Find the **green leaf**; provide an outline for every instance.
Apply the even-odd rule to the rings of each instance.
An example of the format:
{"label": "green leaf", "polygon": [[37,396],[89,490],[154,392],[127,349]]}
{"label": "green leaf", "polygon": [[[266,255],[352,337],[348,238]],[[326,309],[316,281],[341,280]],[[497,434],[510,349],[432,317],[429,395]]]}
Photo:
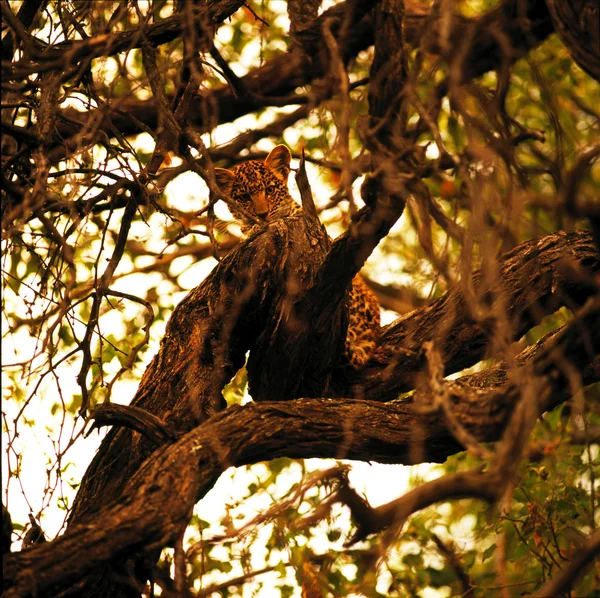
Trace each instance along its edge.
{"label": "green leaf", "polygon": [[490,558],[494,553],[496,549],[496,544],[491,544],[488,548],[484,550],[481,556],[481,560],[484,561]]}

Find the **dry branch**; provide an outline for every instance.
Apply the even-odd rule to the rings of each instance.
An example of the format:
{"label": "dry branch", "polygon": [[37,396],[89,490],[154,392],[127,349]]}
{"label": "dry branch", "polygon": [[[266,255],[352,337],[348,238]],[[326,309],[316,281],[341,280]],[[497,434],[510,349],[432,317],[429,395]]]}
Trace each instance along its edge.
{"label": "dry branch", "polygon": [[[459,449],[451,435],[440,433],[444,428],[443,416],[424,426],[410,399],[385,404],[341,399],[304,399],[277,403],[257,403],[227,409],[191,431],[174,444],[158,449],[128,482],[118,497],[88,520],[69,527],[66,533],[48,545],[7,557],[5,564],[6,597],[29,596],[36,590],[38,596],[50,595],[51,589],[79,579],[96,566],[142,549],[171,545],[186,524],[194,503],[207,493],[226,468],[284,456],[293,458],[328,457],[373,460],[390,463],[412,463],[414,455],[412,448],[415,443],[423,443],[422,460],[442,460]],[[377,514],[362,531],[363,535],[374,532],[420,508],[445,498],[476,495],[492,501],[496,496],[492,490],[497,484],[473,474],[436,481],[376,510]],[[473,419],[472,408],[480,403],[485,395],[494,398],[478,413],[477,433],[480,441],[496,441],[504,429],[497,416],[498,412],[504,413],[504,422],[520,398],[517,392],[482,389],[465,393],[464,389],[456,398],[456,410]],[[540,414],[559,397],[565,401],[572,393],[559,364],[545,377],[552,390],[552,403],[539,404]],[[562,349],[565,354],[580,356],[576,366],[593,361],[580,347],[587,342],[575,329],[575,334],[564,334]],[[591,327],[595,352],[600,348],[600,319],[595,312],[585,324]],[[600,368],[596,368],[587,383],[600,379]],[[537,353],[529,350],[529,359],[534,359]]]}
{"label": "dry branch", "polygon": [[[133,406],[145,408],[179,432],[190,431],[173,445],[158,447],[121,428],[110,432],[84,478],[67,533],[52,543],[53,551],[42,548],[9,557],[4,571],[12,587],[7,596],[28,595],[34,582],[40,595],[58,583],[71,582],[94,569],[92,588],[108,575],[94,566],[144,548],[165,546],[177,538],[196,501],[208,491],[225,468],[283,456],[294,458],[327,457],[373,460],[390,463],[441,461],[461,448],[449,431],[442,415],[430,414],[425,418],[414,410],[413,402],[427,402],[427,396],[416,393],[413,398],[387,403],[341,399],[306,399],[291,401],[289,392],[275,393],[289,385],[289,369],[270,372],[271,393],[282,402],[253,403],[244,407],[232,407],[207,419],[210,405],[240,359],[232,350],[244,351],[256,330],[230,329],[223,335],[222,321],[262,322],[278,321],[268,306],[273,289],[287,286],[272,278],[286,274],[275,263],[257,263],[256,256],[284,255],[269,244],[284,236],[285,225],[298,228],[293,219],[281,221],[232,251],[201,286],[191,292],[172,315],[161,350],[144,375]],[[517,305],[519,296],[540,290],[530,282],[532,252],[539,267],[547,267],[550,289],[541,303],[557,306],[557,302],[575,304],[598,292],[589,279],[557,266],[565,257],[598,273],[600,258],[586,231],[559,233],[520,246],[505,257],[503,267],[511,277]],[[520,397],[517,387],[512,387],[508,369],[500,365],[479,375],[448,383],[457,419],[479,442],[497,440]],[[541,349],[560,336],[563,352],[580,371],[588,372],[585,384],[599,379],[600,369],[594,361],[600,346],[600,319],[596,313],[584,328],[589,334],[583,334],[574,326],[539,343]],[[541,411],[571,396],[574,389],[556,361],[545,362],[549,369],[541,371],[551,390],[545,403],[536,406]],[[417,322],[434,337],[440,310],[428,306],[401,319],[405,326]],[[403,380],[414,379],[420,368],[419,360],[406,360]],[[529,348],[522,359],[538,360],[539,353]],[[295,340],[312,343],[307,330]],[[164,504],[178,505],[165,516]],[[529,315],[532,320],[544,313],[540,308]],[[314,380],[299,380],[310,387]],[[251,272],[243,275],[243,263]]]}
{"label": "dry branch", "polygon": [[[540,43],[554,31],[544,0],[519,1],[506,0],[500,6],[477,20],[453,15],[451,25],[452,35],[448,41],[448,54],[459,57],[464,80],[478,76],[491,69],[498,68],[504,59],[504,49],[497,40],[501,37],[512,50],[508,60],[512,62]],[[331,19],[343,22],[349,3],[343,2],[326,11],[298,36],[301,42],[240,79],[241,84],[254,96],[287,96],[300,86],[307,85],[329,72],[328,53],[321,33],[324,22]],[[158,124],[158,110],[155,100],[143,101],[123,98],[101,113],[92,110],[89,114],[72,109],[61,111],[58,121],[56,144],[49,148],[48,156],[51,163],[61,160],[68,153],[95,141],[98,131],[118,130],[123,135],[137,134],[147,128],[156,131]],[[229,86],[224,86],[191,103],[189,121],[199,130],[207,130],[209,123],[204,121],[206,113],[205,106],[219,106],[218,114],[210,114],[210,126],[231,121],[257,108],[256,103],[237,96]],[[440,53],[440,15],[430,15],[421,3],[406,0],[404,24],[406,42],[413,47],[419,46],[431,53]],[[104,55],[140,46],[145,36],[126,31],[120,37],[80,42],[77,51],[89,58]],[[343,42],[343,57],[345,62],[373,44],[373,24],[371,15],[367,14],[348,29]],[[147,27],[151,33],[150,42],[154,45],[168,41],[181,34],[180,16]],[[213,21],[220,21],[242,3],[224,0],[210,4],[214,9]],[[58,52],[55,68],[66,69],[64,49]],[[365,2],[356,16],[364,15],[364,7],[372,3]]]}
{"label": "dry branch", "polygon": [[[12,64],[8,73],[15,77],[23,77],[31,73],[39,73],[55,70],[59,71],[66,70],[68,66],[103,56],[110,56],[139,47],[145,43],[149,43],[155,47],[171,41],[183,34],[190,23],[185,20],[189,18],[189,13],[182,12],[157,23],[121,33],[110,32],[76,41],[67,41],[42,49],[33,37],[27,35],[32,47],[32,56]],[[210,26],[221,22],[230,16],[244,4],[243,0],[209,0],[207,10]],[[200,28],[205,25],[202,21],[204,17],[203,11],[195,11],[197,19],[194,25]]]}

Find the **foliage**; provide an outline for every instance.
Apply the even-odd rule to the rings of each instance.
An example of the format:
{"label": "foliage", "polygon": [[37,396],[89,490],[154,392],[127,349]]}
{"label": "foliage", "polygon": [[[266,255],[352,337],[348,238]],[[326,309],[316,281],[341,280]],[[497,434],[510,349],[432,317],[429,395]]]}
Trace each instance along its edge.
{"label": "foliage", "polygon": [[[67,513],[89,460],[104,434],[83,437],[90,409],[106,400],[127,404],[157,348],[173,309],[238,241],[241,233],[222,202],[212,205],[206,174],[214,166],[230,167],[243,159],[264,157],[274,143],[287,143],[297,160],[303,147],[320,217],[333,237],[346,230],[363,204],[359,189],[369,165],[364,152],[368,129],[368,93],[374,49],[369,47],[347,62],[347,82],[332,70],[315,82],[298,79],[285,93],[277,93],[277,80],[241,107],[240,95],[252,79],[242,79],[292,47],[285,2],[250,0],[217,28],[214,46],[201,27],[155,46],[155,68],[165,97],[173,107],[193,76],[200,82],[189,117],[178,122],[198,143],[185,153],[182,140],[171,141],[149,72],[153,60],[135,38],[121,50],[86,54],[62,72],[35,57],[48,45],[54,47],[169,20],[179,9],[193,22],[204,3],[136,2],[46,2],[16,51],[11,75],[21,83],[3,85],[3,226],[2,257],[4,501],[12,515],[16,540],[22,540],[32,511],[50,539],[64,531]],[[215,489],[197,505],[185,538],[187,585],[199,595],[292,595],[381,596],[522,595],[532,593],[563,568],[600,522],[597,501],[600,460],[598,444],[576,440],[581,429],[598,428],[599,386],[582,389],[570,402],[544,415],[534,428],[516,478],[499,505],[491,509],[475,498],[440,503],[414,514],[400,532],[376,534],[348,546],[357,529],[347,507],[329,502],[351,463],[278,459],[226,472]],[[586,225],[585,211],[568,211],[566,186],[584,150],[597,141],[600,124],[598,83],[582,71],[554,34],[504,71],[491,71],[456,86],[453,63],[413,45],[408,57],[409,85],[406,92],[406,152],[431,167],[423,178],[431,204],[415,194],[408,202],[405,216],[373,252],[362,273],[375,284],[389,322],[401,297],[406,310],[431,303],[493,255],[558,229]],[[439,466],[417,470],[427,479],[490,465],[490,461],[463,451]],[[597,167],[582,172],[577,189],[578,206],[597,204],[600,172]],[[563,307],[520,340],[520,350],[574,317]],[[248,402],[246,373],[242,369],[223,392],[229,405]],[[174,550],[164,549],[158,579],[165,595],[176,569]],[[599,596],[600,576],[592,567],[580,580],[575,595]],[[494,8],[494,2],[464,2],[464,14],[482,14]],[[403,476],[403,465],[377,470],[383,479]],[[237,94],[224,92],[232,81],[219,58],[239,77]],[[149,168],[161,150],[160,169]]]}

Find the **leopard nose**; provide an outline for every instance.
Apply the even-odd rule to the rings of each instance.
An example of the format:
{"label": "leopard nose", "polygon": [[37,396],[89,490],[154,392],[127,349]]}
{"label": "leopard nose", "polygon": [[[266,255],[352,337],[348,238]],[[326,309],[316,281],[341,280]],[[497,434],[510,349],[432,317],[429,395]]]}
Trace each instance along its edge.
{"label": "leopard nose", "polygon": [[255,211],[258,216],[263,219],[267,216],[268,212],[268,205],[265,196],[264,189],[252,195],[252,200]]}

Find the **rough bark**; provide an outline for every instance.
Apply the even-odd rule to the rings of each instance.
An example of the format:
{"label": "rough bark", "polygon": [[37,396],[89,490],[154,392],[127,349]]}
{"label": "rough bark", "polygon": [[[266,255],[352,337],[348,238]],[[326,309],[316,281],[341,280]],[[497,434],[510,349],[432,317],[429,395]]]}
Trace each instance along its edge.
{"label": "rough bark", "polygon": [[[131,404],[160,418],[168,429],[180,433],[186,432],[224,407],[221,392],[224,385],[242,365],[246,352],[251,351],[248,367],[250,389],[256,401],[322,396],[331,385],[342,352],[347,322],[346,302],[350,282],[356,271],[339,266],[349,262],[344,252],[331,245],[323,227],[311,227],[304,218],[290,218],[274,223],[232,250],[202,284],[191,292],[174,310],[158,353],[146,370]],[[127,479],[156,446],[128,428],[110,431],[86,473],[69,520],[76,522],[119,493]],[[362,215],[362,223],[369,231],[368,240],[374,246],[389,230],[401,211],[381,225],[377,211],[366,209]],[[369,227],[369,218],[379,223]]]}
{"label": "rough bark", "polygon": [[[482,281],[481,272],[473,275],[474,299],[492,307],[496,301],[503,301],[507,308],[512,336],[516,340],[545,315],[553,312],[562,305],[579,306],[589,295],[591,281],[586,282],[577,271],[581,268],[595,275],[599,271],[598,250],[589,231],[560,231],[520,245],[500,258],[495,285]],[[491,355],[491,340],[500,322],[476,322],[467,306],[462,284],[428,306],[402,316],[383,330],[379,347],[360,379],[365,399],[386,401],[398,394],[414,388],[415,377],[424,365],[423,344],[429,340],[435,340],[442,347],[446,375],[459,371]]]}
{"label": "rough bark", "polygon": [[[373,460],[388,463],[411,463],[425,461],[441,461],[460,448],[441,414],[431,413],[424,417],[414,406],[429,401],[425,394],[417,392],[413,397],[389,403],[339,399],[306,399],[294,401],[257,403],[227,409],[186,434],[177,442],[157,450],[128,482],[119,497],[104,506],[93,519],[70,526],[65,534],[51,543],[5,558],[5,596],[50,596],[67,584],[73,584],[104,563],[131,556],[136,550],[162,547],[173,543],[187,522],[196,501],[207,493],[226,468],[281,456],[304,458],[313,456]],[[568,357],[571,364],[584,372],[583,385],[600,380],[600,325],[599,308],[597,300],[578,324],[550,334],[535,346],[524,351],[516,360],[520,367],[528,367],[544,379],[545,399],[538,404],[540,413],[572,395],[568,370],[556,362],[556,351]],[[510,369],[503,363],[486,372],[447,383],[458,420],[478,441],[493,441],[499,438],[510,415],[521,398],[518,379],[511,381]]]}
{"label": "rough bark", "polygon": [[[159,351],[146,370],[131,404],[163,420],[166,426],[177,433],[185,433],[223,407],[222,387],[243,364],[245,354],[257,339],[261,324],[268,320],[271,303],[273,274],[279,266],[281,277],[287,264],[277,264],[276,256],[284,254],[285,239],[280,236],[281,227],[275,224],[268,232],[239,245],[226,256],[201,285],[189,293],[173,312]],[[126,480],[155,447],[153,443],[126,429],[113,429],[104,440],[87,473],[71,513],[71,521],[77,521],[99,506],[106,497],[118,495]]]}
{"label": "rough bark", "polygon": [[600,82],[600,11],[597,0],[546,0],[555,30],[577,64],[591,76]]}
{"label": "rough bark", "polygon": [[[254,350],[260,337],[265,348],[283,353],[291,343],[310,347],[317,358],[332,351],[332,344],[314,352],[316,338],[338,345],[343,334],[340,305],[331,309],[338,318],[319,321],[328,331],[288,325],[290,313],[289,294],[290,272],[297,282],[298,259],[302,259],[308,279],[317,270],[326,248],[315,245],[313,269],[304,251],[290,251],[286,244],[296,239],[291,231],[299,231],[296,218],[278,222],[233,250],[198,288],[194,289],[172,314],[159,354],[148,367],[133,404],[161,418],[173,433],[187,434],[173,445],[159,447],[128,429],[111,430],[82,481],[69,526],[64,546],[87,539],[96,549],[87,548],[92,564],[65,567],[66,560],[57,566],[54,553],[48,552],[46,565],[27,551],[9,563],[9,577],[24,593],[33,566],[38,589],[54,585],[68,569],[74,577],[109,558],[169,542],[185,522],[195,499],[205,494],[224,468],[284,455],[290,457],[332,456],[400,463],[440,460],[461,448],[440,419],[418,426],[409,400],[392,403],[338,399],[308,399],[289,401],[319,383],[325,387],[329,380],[314,378],[315,361],[272,371],[271,388],[280,390],[281,403],[270,402],[225,410],[205,421],[216,409],[222,386],[240,364],[246,349]],[[501,259],[504,278],[498,289],[485,289],[488,297],[511,293],[515,335],[561,304],[576,305],[597,292],[589,276],[600,271],[600,256],[587,231],[559,232],[519,246]],[[430,306],[412,312],[387,329],[381,340],[380,354],[394,356],[391,362],[380,357],[364,372],[365,398],[389,401],[416,379],[424,365],[419,349],[426,340],[439,341],[441,322],[453,322],[444,347],[450,368],[469,365],[486,355],[487,337],[480,326],[468,321],[461,292],[457,289]],[[496,439],[519,393],[501,390],[507,381],[501,370],[492,370],[472,384],[486,390],[469,393],[456,392],[455,413],[472,434],[481,439]],[[125,529],[110,536],[98,529],[97,521],[111,521]],[[572,349],[568,354],[581,361],[579,368],[594,360],[588,351]],[[571,390],[564,383],[554,394],[564,400]],[[96,571],[92,588],[107,578],[106,571]],[[172,514],[165,516],[165,505],[173,506]],[[94,512],[111,503],[109,511]],[[167,495],[155,490],[166,485]],[[347,386],[348,396],[356,388]],[[271,335],[261,332],[267,326]]]}
{"label": "rough bark", "polygon": [[[592,277],[600,271],[599,251],[586,231],[562,232],[523,244],[501,258],[495,278],[475,274],[470,296],[459,286],[431,305],[412,312],[384,329],[376,354],[360,375],[336,366],[343,345],[347,316],[344,304],[350,279],[370,251],[387,232],[403,209],[400,199],[378,214],[381,203],[366,208],[351,231],[333,244],[298,220],[278,222],[233,250],[201,285],[192,291],[173,313],[159,352],[146,371],[132,405],[153,415],[156,431],[151,440],[128,428],[113,429],[107,436],[81,484],[66,534],[51,544],[8,557],[6,562],[7,596],[52,595],[64,588],[90,596],[116,595],[108,572],[128,573],[116,563],[141,551],[154,550],[173,543],[187,523],[194,503],[208,491],[225,468],[277,457],[344,457],[394,463],[441,461],[461,448],[441,415],[419,416],[412,404],[432,402],[425,389],[418,390],[412,398],[394,402],[399,393],[415,388],[425,364],[423,344],[433,340],[442,351],[447,375],[489,356],[504,355],[495,344],[500,321],[478,318],[471,309],[473,299],[492,310],[497,301],[508,306],[510,343],[562,304],[575,309],[598,291]],[[544,1],[507,1],[478,21],[452,17],[451,38],[440,38],[440,15],[427,15],[419,5],[407,2],[405,29],[408,43],[448,55],[462,81],[517,58],[553,31]],[[502,363],[481,374],[446,384],[459,422],[478,440],[496,441],[520,395]],[[244,86],[264,97],[284,95],[328,72],[328,58],[320,34],[324,19],[345,14],[346,3],[334,8],[298,36],[298,45],[241,80]],[[598,313],[578,335],[568,335],[562,347],[588,383],[600,379]],[[251,351],[250,385],[257,404],[223,410],[222,387],[242,363],[246,352]],[[140,131],[127,112],[154,128],[158,124],[155,104],[133,102],[107,111],[103,118],[126,134]],[[374,41],[370,15],[360,18],[338,42],[346,60]],[[225,122],[257,108],[257,102],[237,97],[225,86],[211,94],[221,107],[216,122]],[[574,389],[553,365],[545,375],[551,392],[544,409],[567,399]],[[88,141],[79,134],[86,127],[78,112],[74,123],[61,123],[72,149]],[[88,58],[108,52],[91,39],[77,50]],[[192,108],[191,120],[203,130],[201,103]],[[175,28],[150,40],[158,44],[181,32]],[[124,585],[118,595],[139,595],[139,589]],[[63,145],[55,146],[54,157],[66,155]],[[536,360],[532,351],[522,356],[523,363]],[[147,578],[147,572],[135,572],[138,581]],[[217,3],[233,9],[239,2]],[[130,38],[124,47],[133,47],[137,40]],[[143,557],[137,556],[136,567],[143,567]],[[165,444],[159,444],[163,425]]]}

